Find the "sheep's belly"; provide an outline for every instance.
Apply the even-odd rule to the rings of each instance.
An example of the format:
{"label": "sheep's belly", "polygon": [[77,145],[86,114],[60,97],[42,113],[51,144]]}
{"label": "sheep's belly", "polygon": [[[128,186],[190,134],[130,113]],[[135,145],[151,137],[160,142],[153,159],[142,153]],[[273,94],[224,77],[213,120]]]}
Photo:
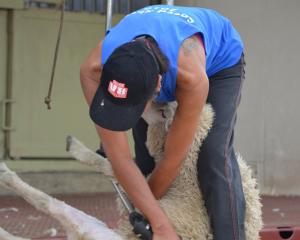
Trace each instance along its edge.
{"label": "sheep's belly", "polygon": [[199,193],[200,192],[190,192],[185,195],[180,197],[178,196],[171,198],[173,192],[168,192],[168,198],[160,200],[160,204],[171,220],[177,231],[180,236],[185,240],[208,240],[212,239],[208,217],[207,212]]}
{"label": "sheep's belly", "polygon": [[[168,216],[171,220],[177,232],[182,238],[184,240],[209,240],[213,239],[212,237],[206,209],[200,196],[200,193],[195,191],[191,191],[185,195],[174,192],[170,189],[167,194],[167,197],[160,200],[160,205],[164,210]],[[121,222],[119,227],[120,231],[124,238],[130,240],[135,240],[139,239],[132,233],[132,228],[127,219]]]}

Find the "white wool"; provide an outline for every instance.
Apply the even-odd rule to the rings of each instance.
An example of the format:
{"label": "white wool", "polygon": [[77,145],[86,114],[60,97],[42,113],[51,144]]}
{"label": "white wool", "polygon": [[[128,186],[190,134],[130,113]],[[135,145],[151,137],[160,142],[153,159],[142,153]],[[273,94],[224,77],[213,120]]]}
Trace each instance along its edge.
{"label": "white wool", "polygon": [[[164,197],[158,201],[160,205],[166,213],[176,229],[179,235],[185,240],[206,240],[213,239],[210,227],[207,213],[201,193],[198,186],[196,163],[198,156],[198,152],[202,142],[207,135],[213,121],[213,109],[207,104],[203,110],[196,134],[195,138],[187,156],[181,168],[180,173]],[[260,198],[255,179],[252,177],[250,169],[238,154],[238,161],[240,165],[241,174],[245,196],[247,210],[246,211],[246,220],[245,224],[246,230],[246,240],[255,240],[259,239],[259,231],[262,227]],[[150,153],[155,159],[155,161],[159,161],[163,158],[165,137],[167,133],[164,121],[157,121],[159,122],[148,126],[147,145]],[[130,225],[126,219],[120,226],[124,236],[128,239],[139,239],[132,234]],[[168,124],[171,123],[167,118]],[[158,110],[161,111],[161,105]]]}

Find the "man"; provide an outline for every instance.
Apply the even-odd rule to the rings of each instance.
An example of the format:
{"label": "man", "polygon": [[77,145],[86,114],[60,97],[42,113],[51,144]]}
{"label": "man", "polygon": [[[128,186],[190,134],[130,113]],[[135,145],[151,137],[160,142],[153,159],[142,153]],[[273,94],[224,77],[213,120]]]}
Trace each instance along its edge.
{"label": "man", "polygon": [[[111,162],[115,175],[135,205],[150,222],[154,233],[154,240],[174,240],[178,238],[174,229],[156,200],[164,195],[176,177],[192,142],[203,106],[207,102],[213,106],[215,113],[214,124],[200,151],[198,161],[198,178],[211,222],[215,240],[245,240],[244,226],[245,204],[239,169],[233,147],[233,135],[236,116],[244,74],[243,45],[239,35],[229,20],[212,10],[207,9],[157,5],[145,8],[127,15],[120,23],[110,30],[96,49],[92,51],[81,67],[81,82],[84,94],[90,107],[90,115],[95,123],[106,153]],[[141,117],[142,113],[152,101],[167,102],[175,100],[178,102],[178,107],[166,140],[164,159],[155,165],[145,146],[147,125]],[[136,165],[130,153],[125,131],[132,128],[135,141]],[[142,176],[152,173],[148,181]]]}

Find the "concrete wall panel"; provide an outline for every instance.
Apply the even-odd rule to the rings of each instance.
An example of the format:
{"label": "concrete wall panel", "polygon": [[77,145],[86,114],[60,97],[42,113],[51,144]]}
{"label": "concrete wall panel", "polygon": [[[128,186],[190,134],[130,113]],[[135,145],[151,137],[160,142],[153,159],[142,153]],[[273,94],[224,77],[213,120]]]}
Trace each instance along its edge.
{"label": "concrete wall panel", "polygon": [[244,41],[247,66],[241,105],[239,111],[236,135],[236,142],[237,148],[257,172],[261,189],[267,192],[286,194],[300,194],[300,186],[294,183],[300,182],[300,177],[297,173],[300,169],[300,164],[299,160],[300,152],[299,144],[300,140],[300,113],[297,108],[300,98],[300,83],[298,75],[300,50],[299,46],[300,38],[300,30],[299,26],[300,18],[300,2],[296,0],[283,1],[279,0],[254,0],[250,1],[228,0],[224,1],[208,0],[187,1],[175,1],[176,4],[205,7],[216,9],[231,20],[240,33]]}
{"label": "concrete wall panel", "polygon": [[[104,35],[105,17],[97,14],[79,13],[66,13],[56,71],[52,96],[52,110],[48,110],[43,102],[48,90],[59,23],[59,12],[54,10],[47,10],[34,9],[14,11],[13,18],[13,54],[12,67],[13,97],[16,101],[12,109],[12,124],[16,130],[11,133],[10,152],[11,156],[16,158],[21,157],[55,157],[59,158],[69,156],[65,151],[65,137],[69,134],[76,136],[83,141],[93,149],[97,148],[99,141],[94,126],[89,118],[88,107],[83,96],[79,80],[79,73],[80,65],[91,49],[95,48]],[[120,17],[116,16],[115,21]]]}

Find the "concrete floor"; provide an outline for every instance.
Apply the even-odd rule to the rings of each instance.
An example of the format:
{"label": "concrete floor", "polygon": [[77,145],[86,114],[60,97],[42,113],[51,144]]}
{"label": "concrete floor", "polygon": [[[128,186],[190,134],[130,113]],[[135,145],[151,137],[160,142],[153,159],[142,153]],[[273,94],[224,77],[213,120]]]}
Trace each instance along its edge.
{"label": "concrete floor", "polygon": [[[59,223],[55,220],[36,210],[24,200],[18,197],[12,196],[2,196],[0,199],[0,226],[14,235],[35,239],[44,239],[59,240],[65,239],[65,234]],[[263,208],[263,213],[264,229],[261,234],[263,240],[278,240],[282,239],[299,240],[300,226],[300,197],[271,197],[265,196],[262,198]],[[55,197],[105,222],[112,228],[116,227],[119,216],[116,211],[115,198],[115,194],[111,193],[100,193],[96,194],[88,194],[56,195]]]}
{"label": "concrete floor", "polygon": [[[24,181],[38,189],[39,189],[107,223],[110,227],[115,228],[119,217],[116,211],[115,198],[111,184],[106,178],[99,174],[92,168],[71,160],[21,160],[17,161],[6,161],[7,166],[17,173]],[[61,240],[65,239],[65,234],[59,223],[55,220],[44,214],[36,210],[24,200],[16,196],[7,196],[10,192],[0,188],[0,226],[14,235],[35,239],[42,239]],[[264,228],[261,234],[263,240],[279,240],[283,239],[300,240],[300,197],[272,197],[264,196],[262,199]],[[81,193],[85,190],[85,194]]]}
{"label": "concrete floor", "polygon": [[[58,221],[38,211],[21,198],[14,196],[0,196],[0,226],[7,231],[14,235],[26,238],[39,239],[51,239],[64,238],[65,234]],[[115,199],[115,193],[100,193],[98,194],[89,194],[79,195],[75,194],[69,195],[55,195],[55,197],[83,211],[88,214],[100,219],[110,227],[115,229],[119,216],[116,210]]]}

